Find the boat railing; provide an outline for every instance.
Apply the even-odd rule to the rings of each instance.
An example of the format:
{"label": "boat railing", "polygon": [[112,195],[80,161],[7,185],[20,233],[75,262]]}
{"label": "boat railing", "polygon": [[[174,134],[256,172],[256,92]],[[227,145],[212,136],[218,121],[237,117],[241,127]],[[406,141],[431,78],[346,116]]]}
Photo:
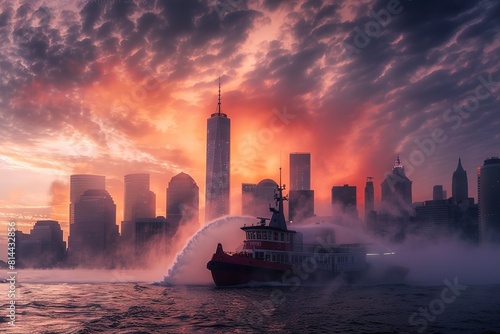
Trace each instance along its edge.
{"label": "boat railing", "polygon": [[[313,244],[302,244],[302,248],[305,249],[316,250],[320,252],[324,251],[325,252],[331,251],[335,252],[337,250],[342,250],[349,249],[347,250],[359,249],[363,249],[369,244],[363,243],[339,244],[333,243],[325,243],[323,244],[317,243]],[[320,247],[318,250],[318,246]]]}

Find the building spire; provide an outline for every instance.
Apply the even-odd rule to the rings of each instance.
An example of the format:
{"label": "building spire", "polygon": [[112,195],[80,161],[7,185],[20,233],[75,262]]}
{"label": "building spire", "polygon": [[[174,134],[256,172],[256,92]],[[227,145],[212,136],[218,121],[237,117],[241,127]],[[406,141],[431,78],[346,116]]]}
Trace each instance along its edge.
{"label": "building spire", "polygon": [[395,159],[395,163],[394,168],[398,167],[402,167],[401,161],[398,153],[396,160]]}
{"label": "building spire", "polygon": [[218,96],[218,113],[220,116],[221,112],[221,88],[220,77],[219,75],[219,79]]}
{"label": "building spire", "polygon": [[460,172],[464,171],[464,169],[461,163],[461,159],[459,156],[459,159],[456,171],[460,171]]}

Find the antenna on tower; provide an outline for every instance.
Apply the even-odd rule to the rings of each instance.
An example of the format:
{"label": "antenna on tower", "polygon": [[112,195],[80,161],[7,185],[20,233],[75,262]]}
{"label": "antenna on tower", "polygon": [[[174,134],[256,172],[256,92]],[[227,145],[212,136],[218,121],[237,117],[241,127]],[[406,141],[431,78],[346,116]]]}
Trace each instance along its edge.
{"label": "antenna on tower", "polygon": [[220,77],[219,75],[218,86],[219,86],[218,89],[218,113],[220,116],[221,112],[221,88]]}
{"label": "antenna on tower", "polygon": [[280,157],[279,172],[279,187],[282,187],[282,181],[281,172],[282,168],[281,155],[281,149],[280,151]]}

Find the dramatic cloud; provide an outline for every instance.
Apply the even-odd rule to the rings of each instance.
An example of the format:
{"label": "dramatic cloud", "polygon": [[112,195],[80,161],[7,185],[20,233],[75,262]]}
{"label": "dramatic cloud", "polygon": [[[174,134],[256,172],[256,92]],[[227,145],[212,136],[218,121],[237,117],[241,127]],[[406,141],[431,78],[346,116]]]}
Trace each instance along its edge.
{"label": "dramatic cloud", "polygon": [[[401,155],[413,182],[414,200],[429,199],[433,184],[442,184],[451,193],[451,174],[460,155],[468,172],[471,195],[476,197],[475,168],[487,157],[499,154],[500,66],[500,3],[493,1],[413,1],[405,0],[349,1],[194,1],[3,1],[0,8],[0,108],[1,170],[12,179],[0,181],[2,207],[31,205],[15,194],[36,189],[41,198],[31,206],[54,204],[57,219],[64,221],[64,191],[71,173],[92,173],[105,175],[118,208],[122,210],[124,175],[131,172],[151,172],[159,214],[165,214],[165,189],[170,178],[181,170],[191,175],[200,187],[202,203],[204,199],[206,120],[216,107],[218,76],[222,83],[222,107],[232,121],[232,211],[239,214],[241,183],[277,177],[280,155],[287,180],[288,153],[299,151],[312,152],[312,184],[319,203],[329,203],[331,186],[349,183],[357,186],[360,204],[366,175],[375,177],[377,198],[384,173],[390,170],[397,153]],[[29,186],[22,181],[25,174],[38,175]]]}

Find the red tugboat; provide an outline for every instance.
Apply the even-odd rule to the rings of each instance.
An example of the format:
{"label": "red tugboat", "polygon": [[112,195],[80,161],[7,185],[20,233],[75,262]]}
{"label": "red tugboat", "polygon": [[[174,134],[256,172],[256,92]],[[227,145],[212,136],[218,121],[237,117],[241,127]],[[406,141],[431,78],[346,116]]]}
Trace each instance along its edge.
{"label": "red tugboat", "polygon": [[[220,242],[207,267],[211,273],[216,286],[227,286],[242,285],[254,282],[260,283],[273,282],[288,284],[297,283],[297,279],[312,282],[321,282],[329,280],[341,275],[350,278],[366,270],[366,247],[362,244],[338,244],[330,243],[304,244],[302,233],[288,230],[283,211],[283,201],[288,199],[281,194],[285,187],[280,184],[275,195],[275,207],[269,207],[272,214],[271,218],[257,218],[261,221],[256,225],[240,227],[246,234],[242,252],[225,252]],[[267,226],[266,220],[271,220]],[[299,276],[298,271],[302,271]]]}

